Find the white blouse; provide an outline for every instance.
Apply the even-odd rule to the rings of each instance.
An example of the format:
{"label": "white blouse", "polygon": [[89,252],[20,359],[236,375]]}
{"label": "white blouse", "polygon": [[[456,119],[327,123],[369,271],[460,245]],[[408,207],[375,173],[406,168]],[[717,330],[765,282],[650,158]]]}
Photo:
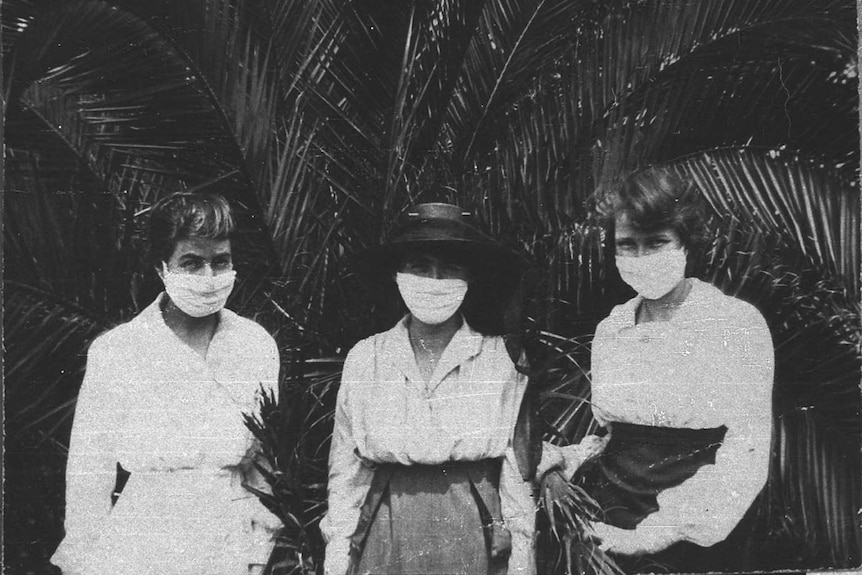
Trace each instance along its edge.
{"label": "white blouse", "polygon": [[[253,437],[242,421],[242,413],[256,413],[260,388],[276,391],[280,359],[274,340],[262,327],[227,310],[222,311],[205,359],[180,340],[163,321],[159,304],[164,294],[134,319],[98,337],[90,347],[85,377],[77,400],[66,473],[66,536],[51,560],[67,573],[107,572],[106,568],[142,572],[158,562],[161,551],[166,557],[175,552],[191,567],[195,556],[210,553],[209,549],[230,544],[245,557],[224,560],[238,562],[243,574],[248,564],[265,563],[271,546],[269,530],[278,526],[278,520],[242,487],[238,466],[253,445]],[[118,464],[132,474],[115,507],[110,503]],[[146,557],[147,542],[152,544],[149,561]],[[228,528],[240,530],[236,535],[226,532]],[[216,558],[205,557],[208,565]]]}
{"label": "white blouse", "polygon": [[635,324],[635,314],[643,298],[637,297],[617,307],[598,326],[592,348],[592,399],[594,416],[605,426],[615,421],[662,427],[710,428],[724,425],[729,429],[713,465],[706,465],[685,483],[658,494],[659,510],[641,521],[633,536],[645,530],[660,530],[667,541],[687,540],[705,547],[723,540],[737,524],[766,482],[770,452],[774,350],[769,330],[761,314],[752,305],[726,295],[712,285],[692,278],[692,291],[670,321]]}
{"label": "white blouse", "polygon": [[389,331],[377,334],[356,344],[346,358],[337,402],[329,468],[329,509],[320,526],[327,543],[325,572],[331,575],[341,575],[347,571],[350,537],[356,528],[360,512],[374,473],[368,463],[386,463],[435,465],[453,461],[471,461],[504,457],[500,485],[503,518],[513,535],[513,547],[509,562],[509,573],[527,574],[535,572],[534,550],[535,508],[530,483],[523,481],[517,468],[511,444],[520,404],[526,387],[526,377],[517,372],[500,337],[483,336],[464,323],[450,341],[427,384],[420,374],[410,342],[405,318]]}

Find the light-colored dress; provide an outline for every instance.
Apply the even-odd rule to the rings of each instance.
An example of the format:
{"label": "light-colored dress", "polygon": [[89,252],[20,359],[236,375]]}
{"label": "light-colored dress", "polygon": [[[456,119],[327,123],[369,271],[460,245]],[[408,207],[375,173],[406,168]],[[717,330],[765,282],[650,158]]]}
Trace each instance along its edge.
{"label": "light-colored dress", "polygon": [[774,352],[770,332],[761,314],[752,305],[728,296],[710,284],[691,278],[692,288],[688,297],[668,322],[635,323],[635,314],[643,299],[639,296],[617,307],[598,327],[592,347],[592,408],[597,421],[606,426],[618,422],[660,427],[705,429],[727,426],[727,432],[713,465],[702,466],[693,477],[658,494],[659,510],[645,517],[632,532],[632,537],[690,542],[707,547],[725,539],[746,512],[766,481],[770,451]]}
{"label": "light-colored dress", "polygon": [[[261,387],[276,391],[279,366],[277,346],[271,336],[257,324],[225,309],[219,313],[219,323],[204,359],[180,340],[164,322],[159,306],[164,294],[132,320],[95,339],[89,351],[87,369],[76,407],[66,473],[66,536],[51,560],[67,574],[100,575],[192,575],[246,575],[251,564],[265,564],[272,547],[271,534],[280,522],[243,486],[239,467],[254,442],[241,414],[255,412]],[[110,505],[118,463],[131,474],[115,506]]]}
{"label": "light-colored dress", "polygon": [[535,573],[534,548],[535,508],[530,483],[521,480],[511,445],[519,408],[526,386],[526,378],[517,372],[500,337],[483,336],[464,323],[449,343],[427,384],[420,374],[410,342],[405,318],[392,329],[359,342],[348,354],[338,395],[329,468],[329,510],[320,527],[327,542],[325,572],[330,575],[343,575],[348,569],[350,538],[355,530],[377,464],[434,465],[502,458],[499,491],[503,519],[512,536],[512,550],[507,571],[512,574]]}

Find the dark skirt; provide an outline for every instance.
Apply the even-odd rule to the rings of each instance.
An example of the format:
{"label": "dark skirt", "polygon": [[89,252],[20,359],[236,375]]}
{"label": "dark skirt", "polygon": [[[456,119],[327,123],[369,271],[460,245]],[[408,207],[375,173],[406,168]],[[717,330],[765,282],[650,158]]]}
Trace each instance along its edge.
{"label": "dark skirt", "polygon": [[475,462],[461,462],[438,466],[384,464],[377,467],[356,531],[351,539],[351,559],[350,574],[449,575],[504,575],[507,571],[507,559],[511,541],[502,525],[499,492],[500,460],[484,460]]}
{"label": "dark skirt", "polygon": [[[662,491],[679,485],[691,478],[703,465],[714,464],[716,453],[722,444],[727,430],[725,426],[704,429],[666,428],[614,422],[608,443],[602,453],[579,468],[572,480],[595,499],[600,508],[599,521],[623,529],[634,529],[645,518],[659,509],[657,497]],[[620,565],[627,572],[654,571],[698,570],[696,563],[704,548],[682,541],[656,556],[645,556],[623,559]],[[695,557],[695,566],[690,562]]]}
{"label": "dark skirt", "polygon": [[705,429],[665,428],[615,422],[612,426],[611,436],[603,452],[580,467],[572,480],[584,488],[598,503],[602,511],[601,522],[625,529],[633,529],[648,515],[658,510],[657,495],[666,489],[677,486],[692,477],[702,466],[714,463],[716,453],[723,441],[727,428],[723,427]]}

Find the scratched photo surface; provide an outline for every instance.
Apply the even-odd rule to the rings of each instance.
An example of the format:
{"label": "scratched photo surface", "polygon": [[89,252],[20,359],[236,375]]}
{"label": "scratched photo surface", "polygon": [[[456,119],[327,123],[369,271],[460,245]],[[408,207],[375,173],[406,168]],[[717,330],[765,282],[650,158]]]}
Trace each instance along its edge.
{"label": "scratched photo surface", "polygon": [[[849,0],[4,0],[2,4],[3,166],[4,573],[179,573],[341,575],[347,572],[565,574],[854,571],[862,565],[860,245],[857,4]],[[154,260],[153,207],[176,192],[225,199],[234,224],[226,240],[235,279],[224,310],[207,312],[211,331],[200,341],[171,324],[170,272],[186,245],[179,241]],[[438,230],[445,247],[388,252],[414,223]],[[439,324],[422,313],[456,300]],[[217,256],[201,258],[216,279]]]}

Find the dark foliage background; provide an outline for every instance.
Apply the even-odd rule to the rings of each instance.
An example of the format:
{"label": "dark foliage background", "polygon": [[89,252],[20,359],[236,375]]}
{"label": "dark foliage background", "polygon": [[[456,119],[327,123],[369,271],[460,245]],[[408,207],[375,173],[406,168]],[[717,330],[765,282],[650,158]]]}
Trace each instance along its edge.
{"label": "dark foliage background", "polygon": [[322,513],[327,442],[341,358],[357,339],[389,326],[397,309],[358,279],[349,264],[353,255],[385,238],[399,213],[411,203],[444,199],[474,210],[492,233],[534,262],[540,281],[526,310],[527,345],[544,371],[540,401],[549,439],[574,442],[592,426],[588,407],[589,343],[596,322],[631,295],[608,263],[608,246],[588,211],[589,197],[597,189],[637,166],[661,162],[695,180],[710,203],[712,240],[696,268],[697,275],[760,307],[772,328],[777,356],[774,456],[769,485],[731,541],[739,551],[726,569],[847,567],[860,565],[860,497],[858,85],[856,6],[848,0],[614,0],[606,2],[583,0],[5,0],[2,7],[4,118],[4,309],[6,441],[5,554],[9,573],[48,573],[47,560],[62,535],[64,452],[88,345],[98,333],[132,317],[158,293],[158,280],[143,264],[142,236],[148,209],[159,198],[178,189],[221,191],[240,213],[240,284],[229,306],[261,322],[277,337],[283,356],[282,403],[261,416],[267,448],[281,471],[274,506],[286,523],[279,570],[311,573],[321,565],[317,521]]}

